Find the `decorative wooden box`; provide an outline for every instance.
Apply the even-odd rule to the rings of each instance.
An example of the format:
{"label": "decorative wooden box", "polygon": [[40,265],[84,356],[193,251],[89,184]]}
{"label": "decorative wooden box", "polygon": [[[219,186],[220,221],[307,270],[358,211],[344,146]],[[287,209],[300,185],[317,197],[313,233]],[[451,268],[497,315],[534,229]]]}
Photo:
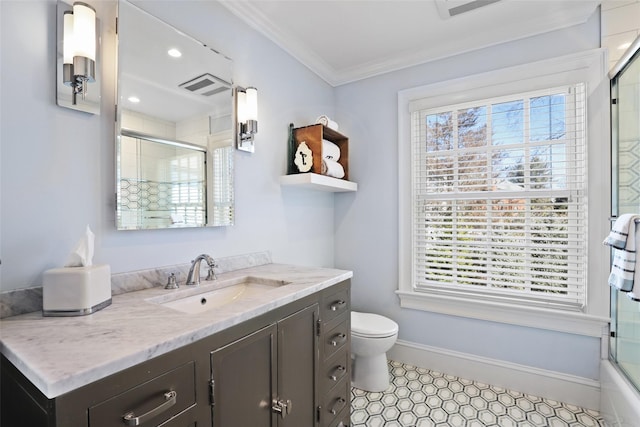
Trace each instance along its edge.
{"label": "decorative wooden box", "polygon": [[[294,155],[299,145],[304,141],[312,153],[312,167],[307,173],[311,173],[322,174],[323,145],[321,140],[325,139],[337,145],[340,150],[340,156],[338,163],[344,168],[345,176],[341,179],[349,180],[349,149],[348,151],[349,141],[347,137],[336,131],[321,124],[316,124],[293,129],[293,139],[294,144],[293,151],[290,155]],[[294,169],[293,173],[301,173]]]}

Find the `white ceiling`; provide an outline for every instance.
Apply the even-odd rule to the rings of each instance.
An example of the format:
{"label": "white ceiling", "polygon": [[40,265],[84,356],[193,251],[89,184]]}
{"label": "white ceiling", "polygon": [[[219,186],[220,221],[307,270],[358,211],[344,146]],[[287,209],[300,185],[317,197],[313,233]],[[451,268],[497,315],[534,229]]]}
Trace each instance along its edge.
{"label": "white ceiling", "polygon": [[503,0],[445,19],[438,12],[438,7],[473,2],[473,0],[232,0],[222,2],[229,10],[284,49],[329,83],[334,86],[445,57],[582,23],[586,21],[600,4],[600,0]]}
{"label": "white ceiling", "polygon": [[[119,99],[118,103],[123,110],[135,111],[153,117],[173,122],[178,122],[207,113],[230,114],[232,106],[230,91],[232,79],[232,61],[165,23],[137,6],[128,2],[123,2],[119,4],[118,41],[118,61],[119,65],[118,84]],[[206,89],[227,88],[222,92],[209,96],[204,96],[199,92],[192,92],[185,89],[186,83],[208,74],[214,83]],[[168,55],[168,49],[178,49],[182,54],[181,58],[173,58]],[[129,97],[139,98],[139,102],[130,102]]]}

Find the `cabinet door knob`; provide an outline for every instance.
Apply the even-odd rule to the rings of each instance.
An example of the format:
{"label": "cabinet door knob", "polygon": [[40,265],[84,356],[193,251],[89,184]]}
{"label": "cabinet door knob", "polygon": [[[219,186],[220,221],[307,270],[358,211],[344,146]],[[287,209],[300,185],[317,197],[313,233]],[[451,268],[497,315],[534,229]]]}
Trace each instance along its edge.
{"label": "cabinet door knob", "polygon": [[346,342],[347,338],[347,335],[343,333],[339,333],[334,335],[330,341],[331,346],[337,346],[341,345]]}
{"label": "cabinet door knob", "polygon": [[346,400],[341,397],[336,400],[336,401],[332,407],[329,411],[332,415],[336,415],[339,412],[344,408],[346,404]]}
{"label": "cabinet door knob", "polygon": [[137,426],[142,424],[148,420],[154,417],[167,410],[171,407],[176,404],[177,398],[177,391],[170,391],[163,394],[165,401],[161,404],[155,408],[139,416],[136,416],[134,411],[129,412],[123,415],[123,419],[124,423],[128,426]]}
{"label": "cabinet door knob", "polygon": [[329,377],[332,381],[336,381],[342,377],[346,373],[346,369],[343,365],[338,365],[332,372]]}
{"label": "cabinet door knob", "polygon": [[345,304],[346,306],[346,301],[342,300],[340,300],[333,302],[330,306],[330,310],[333,311],[337,311],[340,309],[344,308]]}

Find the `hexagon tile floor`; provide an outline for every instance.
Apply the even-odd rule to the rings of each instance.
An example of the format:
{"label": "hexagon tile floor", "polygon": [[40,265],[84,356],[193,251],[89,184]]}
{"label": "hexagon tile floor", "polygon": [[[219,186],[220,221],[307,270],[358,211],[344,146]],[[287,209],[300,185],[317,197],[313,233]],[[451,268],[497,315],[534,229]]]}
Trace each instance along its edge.
{"label": "hexagon tile floor", "polygon": [[389,361],[389,365],[392,381],[386,391],[379,393],[370,393],[352,387],[351,395],[352,401],[351,417],[352,427],[517,427],[599,427],[603,425],[598,412],[571,405],[497,387],[393,361]]}

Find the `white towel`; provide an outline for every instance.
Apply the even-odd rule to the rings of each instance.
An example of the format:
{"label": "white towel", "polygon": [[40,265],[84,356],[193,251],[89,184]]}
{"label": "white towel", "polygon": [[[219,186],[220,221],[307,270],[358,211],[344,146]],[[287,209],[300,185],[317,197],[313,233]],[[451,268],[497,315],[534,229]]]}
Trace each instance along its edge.
{"label": "white towel", "polygon": [[338,161],[340,157],[340,148],[334,143],[323,138],[322,143],[322,157],[329,160]]}
{"label": "white towel", "polygon": [[333,160],[323,159],[322,162],[322,174],[336,178],[341,179],[345,176],[344,168],[341,164]]}
{"label": "white towel", "polygon": [[636,220],[640,222],[640,215],[632,214],[624,214],[619,217],[614,224],[608,237],[604,240],[604,244],[613,247],[613,259],[608,284],[624,292],[630,292],[629,296],[636,300],[640,295],[640,263],[637,248],[640,247],[640,232],[636,232],[639,226],[636,222]]}
{"label": "white towel", "polygon": [[170,215],[170,219],[172,224],[185,224],[185,220],[183,214],[173,213],[171,214]]}
{"label": "white towel", "polygon": [[640,217],[635,214],[623,214],[617,218],[614,224],[610,233],[604,241],[603,244],[611,246],[617,249],[624,249],[627,244],[627,239],[630,227],[636,217]]}
{"label": "white towel", "polygon": [[[635,266],[635,270],[633,278],[632,289],[626,294],[629,298],[635,301],[640,301],[640,237],[640,224],[636,222],[635,225],[635,245],[636,249]],[[636,217],[640,219],[640,216]]]}
{"label": "white towel", "polygon": [[635,245],[636,251],[635,266],[636,266],[634,274],[633,285],[631,291],[626,294],[632,300],[640,302],[640,215],[636,215],[630,228],[635,225]]}
{"label": "white towel", "polygon": [[327,127],[333,130],[338,131],[339,127],[337,123],[329,118],[329,117],[325,115],[322,115],[317,118],[316,123],[318,124],[322,124]]}

